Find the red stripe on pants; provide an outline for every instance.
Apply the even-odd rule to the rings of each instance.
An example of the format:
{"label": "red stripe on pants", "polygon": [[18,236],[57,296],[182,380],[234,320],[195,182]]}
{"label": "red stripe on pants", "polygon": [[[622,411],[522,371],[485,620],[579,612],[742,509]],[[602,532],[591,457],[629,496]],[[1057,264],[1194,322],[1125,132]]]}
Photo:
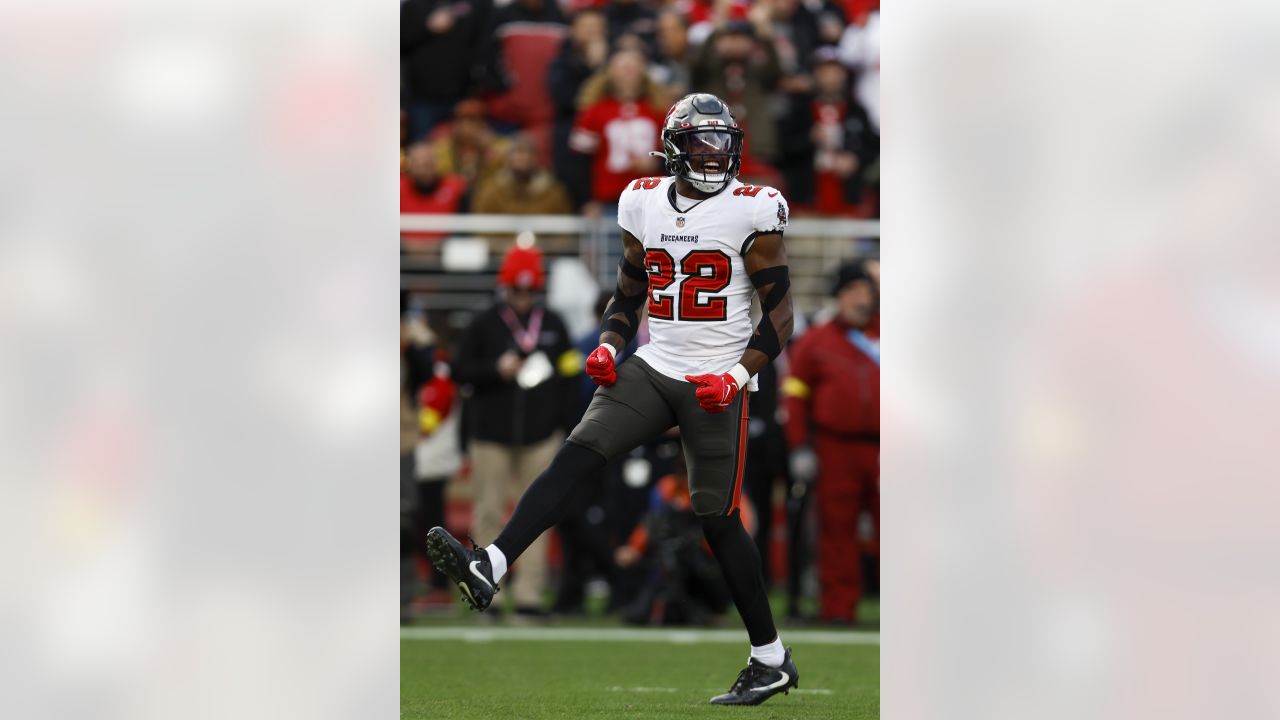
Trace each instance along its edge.
{"label": "red stripe on pants", "polygon": [[735,474],[733,484],[733,499],[726,514],[731,514],[734,510],[739,508],[742,488],[742,479],[744,471],[749,419],[749,413],[748,392],[743,390],[737,455],[735,466]]}

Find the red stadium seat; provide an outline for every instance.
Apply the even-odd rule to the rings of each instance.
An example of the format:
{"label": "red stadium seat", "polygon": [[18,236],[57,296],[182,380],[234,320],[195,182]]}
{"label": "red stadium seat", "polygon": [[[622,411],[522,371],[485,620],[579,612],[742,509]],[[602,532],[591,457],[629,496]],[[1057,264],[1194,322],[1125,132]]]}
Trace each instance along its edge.
{"label": "red stadium seat", "polygon": [[506,67],[513,82],[508,91],[491,99],[488,104],[489,116],[493,121],[517,124],[520,128],[530,128],[541,125],[550,125],[554,118],[554,109],[547,87],[548,68],[558,52],[567,31],[567,26],[551,23],[515,23],[504,24],[499,30]]}

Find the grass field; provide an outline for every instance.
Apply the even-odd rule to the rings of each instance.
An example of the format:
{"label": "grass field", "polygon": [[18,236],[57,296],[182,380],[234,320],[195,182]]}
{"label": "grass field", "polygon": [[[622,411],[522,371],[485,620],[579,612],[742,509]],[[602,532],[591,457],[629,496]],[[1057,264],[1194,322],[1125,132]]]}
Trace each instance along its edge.
{"label": "grass field", "polygon": [[879,633],[783,631],[783,640],[792,647],[801,676],[799,689],[754,708],[708,706],[709,697],[726,690],[746,663],[745,634],[734,630],[681,632],[611,628],[487,628],[471,627],[413,627],[401,631],[401,717],[407,719],[466,719],[503,720],[555,718],[715,718],[748,716],[762,719],[877,718],[879,713]]}

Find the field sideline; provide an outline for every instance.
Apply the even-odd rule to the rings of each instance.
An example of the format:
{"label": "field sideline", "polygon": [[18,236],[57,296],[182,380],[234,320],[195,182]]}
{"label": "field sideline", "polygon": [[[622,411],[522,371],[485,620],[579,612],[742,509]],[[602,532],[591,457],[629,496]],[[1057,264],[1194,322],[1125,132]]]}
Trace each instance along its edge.
{"label": "field sideline", "polygon": [[726,708],[707,705],[708,698],[727,689],[746,662],[745,635],[739,630],[552,627],[485,627],[469,626],[406,627],[401,630],[401,717],[406,719],[533,718],[707,718],[746,713],[755,718],[877,718],[879,714],[879,632],[804,630],[783,630],[784,642],[791,646],[801,674],[799,690],[755,708]]}

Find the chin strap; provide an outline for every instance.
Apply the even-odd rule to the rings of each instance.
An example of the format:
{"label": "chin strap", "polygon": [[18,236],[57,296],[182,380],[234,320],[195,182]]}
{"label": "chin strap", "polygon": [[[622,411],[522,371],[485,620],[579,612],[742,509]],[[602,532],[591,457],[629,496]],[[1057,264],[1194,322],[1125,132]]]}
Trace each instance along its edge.
{"label": "chin strap", "polygon": [[[696,181],[685,178],[696,189],[702,192],[707,193],[712,197],[716,196],[725,190],[728,186],[731,179],[726,180],[714,183],[700,180]],[[700,183],[711,187],[711,189],[707,189],[698,186]]]}

